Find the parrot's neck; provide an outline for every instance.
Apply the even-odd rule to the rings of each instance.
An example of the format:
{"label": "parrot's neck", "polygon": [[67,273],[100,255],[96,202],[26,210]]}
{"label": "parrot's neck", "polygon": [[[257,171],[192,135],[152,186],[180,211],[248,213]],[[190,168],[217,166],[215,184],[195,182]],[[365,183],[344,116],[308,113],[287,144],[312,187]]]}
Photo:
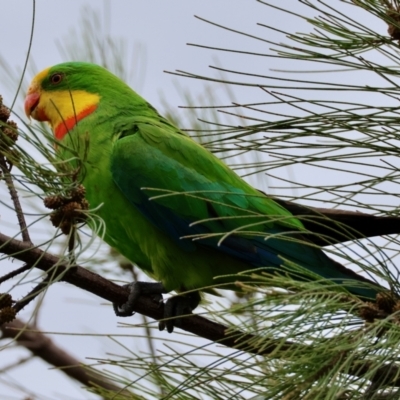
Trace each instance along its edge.
{"label": "parrot's neck", "polygon": [[69,131],[73,129],[78,122],[89,115],[97,109],[97,104],[94,104],[84,109],[80,112],[67,118],[60,121],[58,123],[53,129],[56,139],[62,140]]}
{"label": "parrot's neck", "polygon": [[100,97],[98,94],[92,93],[82,90],[62,90],[60,91],[43,91],[40,95],[40,102],[37,108],[41,115],[40,120],[49,122],[56,138],[61,141],[65,136],[78,122],[92,113],[96,110],[100,101]]}

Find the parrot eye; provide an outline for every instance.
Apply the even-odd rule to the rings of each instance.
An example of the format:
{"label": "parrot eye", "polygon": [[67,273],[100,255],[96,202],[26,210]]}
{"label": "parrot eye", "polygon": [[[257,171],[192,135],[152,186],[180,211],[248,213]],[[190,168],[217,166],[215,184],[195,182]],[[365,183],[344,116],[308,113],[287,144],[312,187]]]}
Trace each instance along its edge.
{"label": "parrot eye", "polygon": [[55,85],[59,84],[63,79],[64,75],[60,73],[56,73],[52,75],[51,74],[50,81],[51,83]]}

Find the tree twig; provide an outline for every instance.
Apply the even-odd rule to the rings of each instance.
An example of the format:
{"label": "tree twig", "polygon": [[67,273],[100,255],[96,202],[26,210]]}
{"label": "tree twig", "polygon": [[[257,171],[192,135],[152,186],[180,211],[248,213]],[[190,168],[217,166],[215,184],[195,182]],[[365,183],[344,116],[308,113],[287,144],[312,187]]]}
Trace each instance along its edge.
{"label": "tree twig", "polygon": [[3,176],[10,194],[12,202],[13,202],[19,225],[21,234],[24,241],[28,243],[32,244],[25,219],[21,204],[20,203],[17,191],[14,184],[10,171],[10,170],[7,166],[6,160],[4,156],[1,156],[0,161],[0,169],[2,170]]}
{"label": "tree twig", "polygon": [[50,278],[49,280],[47,276],[45,279],[38,284],[21,300],[16,302],[16,303],[13,307],[17,314],[20,310],[21,310],[32,301],[47,288],[49,287],[51,283]]}
{"label": "tree twig", "polygon": [[32,266],[27,264],[24,264],[23,266],[12,271],[0,277],[0,284],[7,281],[7,280],[11,279],[16,276],[32,268]]}
{"label": "tree twig", "polygon": [[103,375],[96,373],[93,369],[89,371],[81,362],[56,345],[50,338],[40,331],[31,327],[17,319],[12,322],[5,324],[0,328],[2,333],[2,338],[11,338],[16,340],[18,344],[25,347],[34,355],[41,358],[46,362],[52,365],[68,376],[89,387],[99,387],[111,391],[116,392],[125,398],[131,398],[131,393],[125,389],[119,387],[112,382],[106,379]]}
{"label": "tree twig", "polygon": [[309,241],[319,246],[323,246],[332,245],[349,241],[371,237],[395,234],[400,234],[400,217],[396,216],[376,216],[360,212],[349,211],[337,209],[332,209],[308,207],[289,201],[272,197],[275,201],[290,211],[295,216],[300,218],[306,228],[311,233],[306,236]]}

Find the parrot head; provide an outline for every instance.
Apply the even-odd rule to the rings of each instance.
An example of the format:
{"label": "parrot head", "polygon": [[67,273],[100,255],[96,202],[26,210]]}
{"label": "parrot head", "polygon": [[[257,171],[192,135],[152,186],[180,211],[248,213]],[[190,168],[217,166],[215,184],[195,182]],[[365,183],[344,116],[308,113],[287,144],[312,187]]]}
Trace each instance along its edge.
{"label": "parrot head", "polygon": [[24,105],[26,115],[40,121],[44,121],[49,123],[57,139],[62,140],[65,135],[82,119],[94,112],[97,108],[101,98],[100,94],[96,92],[96,88],[99,88],[99,82],[104,81],[104,75],[111,74],[101,67],[87,63],[79,63],[78,62],[61,64],[45,69],[34,77],[30,85],[26,96]]}

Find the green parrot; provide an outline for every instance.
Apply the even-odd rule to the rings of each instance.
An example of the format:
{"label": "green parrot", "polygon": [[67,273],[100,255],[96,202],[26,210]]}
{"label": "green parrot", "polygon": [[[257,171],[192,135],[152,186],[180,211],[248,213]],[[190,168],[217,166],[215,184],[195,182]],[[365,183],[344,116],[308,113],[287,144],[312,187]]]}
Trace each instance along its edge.
{"label": "green parrot", "polygon": [[[174,290],[179,292],[192,291],[190,294],[172,297],[165,305],[165,316],[178,316],[193,310],[201,300],[197,290],[218,284],[223,288],[232,288],[242,272],[259,268],[276,274],[285,269],[284,265],[298,265],[309,274],[330,280],[344,286],[351,293],[363,299],[373,299],[382,288],[344,268],[330,258],[320,249],[302,238],[305,229],[301,221],[273,200],[248,184],[218,158],[160,115],[153,107],[126,84],[107,70],[97,65],[80,62],[67,62],[45,69],[32,80],[25,101],[25,111],[28,117],[49,123],[56,139],[59,158],[79,167],[79,178],[85,187],[89,203],[106,225],[104,240],[158,282],[151,283],[139,282],[131,285],[130,305],[118,305],[114,307],[117,315],[132,315],[131,306],[141,293],[161,294]],[[160,326],[172,331],[174,323],[169,322]]]}

